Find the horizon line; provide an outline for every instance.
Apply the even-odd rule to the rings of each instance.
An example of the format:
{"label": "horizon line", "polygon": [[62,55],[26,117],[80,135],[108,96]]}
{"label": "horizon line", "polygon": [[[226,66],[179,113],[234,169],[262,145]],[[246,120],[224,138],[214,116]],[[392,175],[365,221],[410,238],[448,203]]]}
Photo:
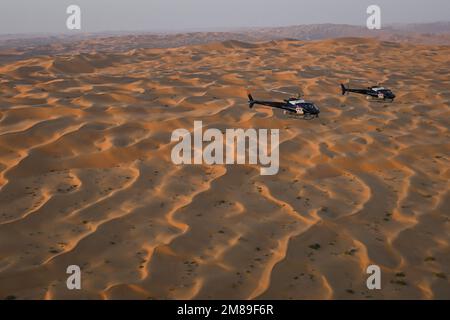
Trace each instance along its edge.
{"label": "horizon line", "polygon": [[[42,36],[82,36],[109,35],[144,34],[167,35],[179,34],[198,33],[232,33],[246,32],[258,29],[268,29],[289,28],[303,26],[314,26],[329,25],[340,26],[365,27],[365,24],[359,24],[337,23],[326,22],[324,23],[296,24],[273,26],[248,26],[226,27],[196,27],[180,29],[169,29],[165,28],[157,29],[139,29],[119,30],[85,31],[80,30],[59,32],[49,32],[45,31],[39,32],[27,32],[5,33],[0,32],[0,37],[14,36],[18,36],[22,37],[27,36],[31,36],[35,37]],[[406,23],[398,22],[385,24],[385,27],[376,31],[381,31],[385,28],[389,28],[401,26],[416,25],[443,24],[450,24],[450,20],[437,20],[439,21],[427,22],[410,22]]]}

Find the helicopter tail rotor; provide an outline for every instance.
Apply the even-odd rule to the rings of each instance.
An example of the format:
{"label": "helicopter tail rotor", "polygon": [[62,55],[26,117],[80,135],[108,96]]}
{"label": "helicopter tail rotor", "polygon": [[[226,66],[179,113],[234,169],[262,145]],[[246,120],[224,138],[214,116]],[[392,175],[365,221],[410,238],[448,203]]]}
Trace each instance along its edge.
{"label": "helicopter tail rotor", "polygon": [[344,95],[348,92],[348,88],[346,88],[344,84],[341,83],[342,96],[343,95]]}
{"label": "helicopter tail rotor", "polygon": [[247,93],[248,97],[249,101],[248,100],[249,106],[249,108],[253,108],[253,107],[255,103],[255,101],[252,96],[250,92]]}

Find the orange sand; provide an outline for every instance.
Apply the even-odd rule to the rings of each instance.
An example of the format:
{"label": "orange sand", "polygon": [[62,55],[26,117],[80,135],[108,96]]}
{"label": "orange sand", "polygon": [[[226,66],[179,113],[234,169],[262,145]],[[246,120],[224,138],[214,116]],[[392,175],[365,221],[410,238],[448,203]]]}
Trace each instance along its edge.
{"label": "orange sand", "polygon": [[[235,41],[169,49],[138,49],[123,53],[96,53],[76,55],[40,56],[0,63],[0,299],[11,295],[19,299],[211,299],[222,298],[245,299],[355,299],[450,298],[450,199],[449,195],[450,47],[406,44],[349,38],[314,42],[279,41],[252,45]],[[193,120],[202,120],[205,126],[216,128],[259,128],[280,129],[280,173],[275,176],[260,176],[258,166],[174,166],[170,160],[172,129],[192,128]],[[286,98],[263,90],[273,88],[296,92],[298,87],[321,107],[321,119],[306,121],[287,118],[283,113],[262,107],[247,109],[246,88],[251,88],[256,98]],[[350,79],[355,86],[381,83],[394,89],[399,99],[393,104],[367,102],[362,96],[340,97],[338,84]],[[65,269],[72,264],[83,267],[82,291],[67,291]],[[367,290],[365,268],[372,263],[382,267],[382,291]]]}

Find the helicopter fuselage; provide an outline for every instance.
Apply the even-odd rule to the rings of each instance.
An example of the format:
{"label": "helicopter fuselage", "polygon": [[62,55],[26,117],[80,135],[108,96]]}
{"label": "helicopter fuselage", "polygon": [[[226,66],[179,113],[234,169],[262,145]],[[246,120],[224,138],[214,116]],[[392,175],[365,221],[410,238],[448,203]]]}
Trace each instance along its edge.
{"label": "helicopter fuselage", "polygon": [[283,101],[285,102],[263,101],[257,100],[249,101],[253,104],[257,104],[285,110],[286,111],[293,114],[306,115],[311,115],[318,116],[320,112],[319,108],[312,102],[308,102],[302,99],[291,98]]}
{"label": "helicopter fuselage", "polygon": [[396,95],[389,89],[382,87],[377,86],[373,87],[369,87],[365,89],[356,89],[346,88],[342,85],[343,94],[349,92],[358,94],[362,94],[374,99],[379,100],[388,100],[393,101],[396,97]]}

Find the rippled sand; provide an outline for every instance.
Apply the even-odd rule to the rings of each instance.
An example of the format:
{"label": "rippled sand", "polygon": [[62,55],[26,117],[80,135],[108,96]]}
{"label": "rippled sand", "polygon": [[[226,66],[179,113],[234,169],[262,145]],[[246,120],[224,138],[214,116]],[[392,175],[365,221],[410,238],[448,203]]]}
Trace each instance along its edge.
{"label": "rippled sand", "polygon": [[[357,299],[450,298],[450,199],[449,194],[450,46],[419,46],[350,38],[315,42],[282,41],[251,45],[233,41],[172,49],[142,49],[121,53],[44,56],[0,64],[0,298],[35,299],[128,299],[203,299],[222,298],[245,299]],[[260,176],[258,166],[174,166],[170,160],[172,130],[182,128],[192,129],[194,120],[202,120],[206,128],[280,128],[280,173],[275,176]],[[246,88],[251,88],[256,98],[286,98],[263,90],[273,88],[297,92],[298,87],[321,107],[321,118],[310,121],[292,119],[265,107],[247,108]],[[339,84],[350,79],[355,86],[381,82],[395,91],[399,100],[392,104],[372,103],[360,96],[340,97]],[[75,264],[82,267],[82,291],[66,290],[66,267]],[[382,290],[369,291],[366,286],[366,267],[374,263],[382,268]]]}

